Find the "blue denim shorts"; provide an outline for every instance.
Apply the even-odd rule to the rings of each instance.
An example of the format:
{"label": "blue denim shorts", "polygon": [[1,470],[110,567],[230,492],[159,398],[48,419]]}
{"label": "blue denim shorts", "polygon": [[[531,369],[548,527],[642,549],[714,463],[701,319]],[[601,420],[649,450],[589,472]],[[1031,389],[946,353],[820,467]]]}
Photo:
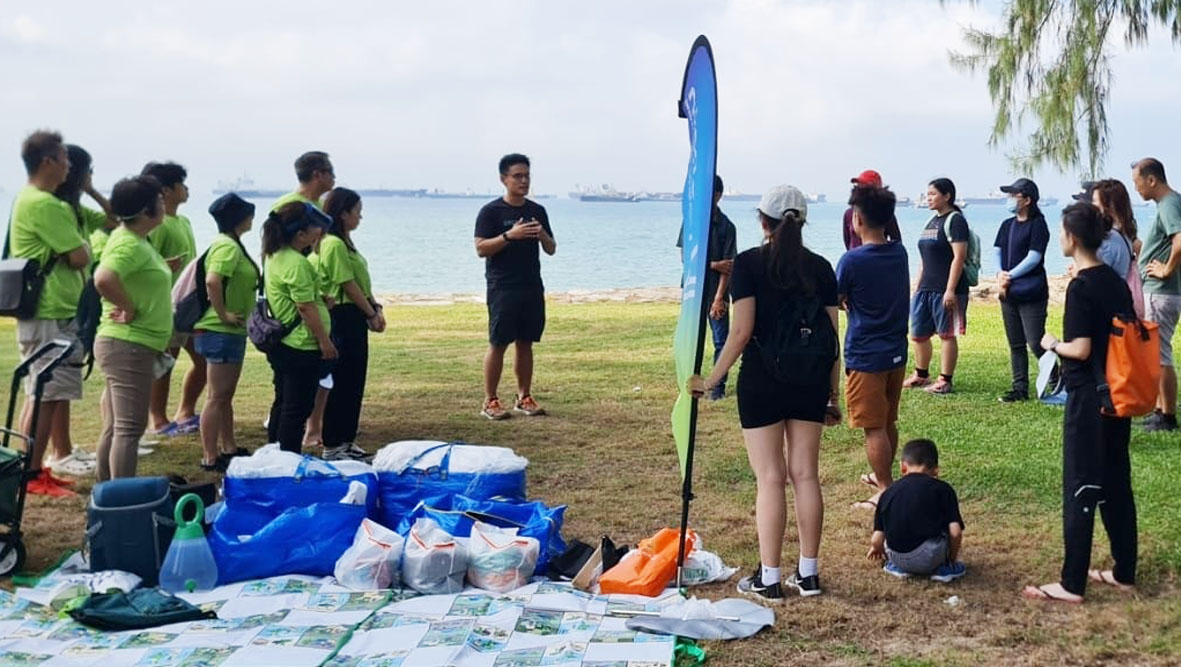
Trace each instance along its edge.
{"label": "blue denim shorts", "polygon": [[243,364],[246,350],[246,336],[208,331],[196,333],[193,338],[195,351],[209,363],[214,364]]}
{"label": "blue denim shorts", "polygon": [[923,341],[937,335],[944,340],[966,334],[966,318],[968,303],[968,295],[957,295],[957,307],[950,313],[943,304],[943,293],[925,290],[916,292],[912,299],[911,310],[911,336],[913,340]]}

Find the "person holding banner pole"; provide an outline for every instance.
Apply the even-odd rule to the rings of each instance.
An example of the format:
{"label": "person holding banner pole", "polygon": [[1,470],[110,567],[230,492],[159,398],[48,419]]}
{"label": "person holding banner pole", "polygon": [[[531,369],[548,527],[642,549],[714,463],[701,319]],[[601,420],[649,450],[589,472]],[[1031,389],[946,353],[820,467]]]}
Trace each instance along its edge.
{"label": "person holding banner pole", "polygon": [[[738,410],[748,457],[757,482],[756,518],[761,566],[738,584],[739,592],[764,601],[781,601],[783,583],[805,597],[820,595],[818,560],[823,514],[823,502],[818,475],[818,454],[823,426],[839,423],[841,416],[837,401],[839,385],[838,295],[836,277],[830,262],[803,247],[802,229],[808,215],[805,196],[793,186],[776,186],[763,197],[757,209],[765,240],[762,246],[741,253],[735,259],[731,277],[734,317],[729,338],[709,378],[690,377],[689,390],[698,397],[717,386],[741,354],[743,359],[737,383]],[[781,580],[780,561],[786,522],[785,488],[789,482],[793,490],[800,546],[799,564],[791,577]]]}
{"label": "person holding banner pole", "polygon": [[[724,191],[724,184],[721,176],[715,175],[713,183],[713,201],[708,236],[707,263],[704,296],[711,299],[707,320],[710,326],[714,350],[714,363],[718,359],[729,335],[730,325],[729,305],[730,301],[729,281],[734,259],[737,254],[736,227],[718,206]],[[725,386],[727,378],[723,377],[719,384],[711,390],[709,400],[720,400],[725,397]],[[676,247],[683,248],[683,229],[679,232]]]}

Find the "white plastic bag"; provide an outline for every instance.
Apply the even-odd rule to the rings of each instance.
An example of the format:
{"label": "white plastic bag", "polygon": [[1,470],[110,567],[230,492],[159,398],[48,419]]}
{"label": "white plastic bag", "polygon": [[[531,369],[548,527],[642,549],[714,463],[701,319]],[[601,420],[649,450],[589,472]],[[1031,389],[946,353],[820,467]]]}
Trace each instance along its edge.
{"label": "white plastic bag", "polygon": [[334,571],[335,578],[343,586],[357,590],[370,590],[387,589],[397,587],[400,581],[400,566],[404,540],[400,535],[369,519],[364,519],[356,532],[353,544],[342,555],[336,563]]}
{"label": "white plastic bag", "polygon": [[[282,451],[277,444],[272,443],[260,448],[250,456],[232,458],[226,473],[227,477],[248,478],[294,477],[306,458],[293,452]],[[373,473],[373,467],[363,462],[350,460],[327,462],[310,457],[304,468],[304,474],[333,474],[337,472],[347,478],[367,473]]]}
{"label": "white plastic bag", "polygon": [[431,595],[456,594],[463,590],[468,559],[466,546],[442,529],[434,520],[424,517],[416,520],[405,542],[402,565],[403,584],[422,594]]}
{"label": "white plastic bag", "polygon": [[692,586],[729,580],[739,569],[735,567],[727,567],[718,555],[714,553],[695,548],[686,559],[682,581],[685,586]]}
{"label": "white plastic bag", "polygon": [[[452,473],[478,473],[491,474],[520,472],[528,466],[528,460],[515,454],[511,449],[503,447],[459,444],[451,447],[448,471]],[[414,468],[422,470],[441,465],[447,449],[442,441],[400,441],[386,445],[374,456],[373,467],[377,472],[402,472],[416,457],[423,456],[413,463]],[[422,454],[433,447],[439,448],[422,455]]]}
{"label": "white plastic bag", "polygon": [[493,592],[510,592],[527,584],[535,569],[540,549],[538,540],[530,537],[518,536],[516,528],[505,529],[477,521],[473,524],[469,545],[468,578],[473,586]]}

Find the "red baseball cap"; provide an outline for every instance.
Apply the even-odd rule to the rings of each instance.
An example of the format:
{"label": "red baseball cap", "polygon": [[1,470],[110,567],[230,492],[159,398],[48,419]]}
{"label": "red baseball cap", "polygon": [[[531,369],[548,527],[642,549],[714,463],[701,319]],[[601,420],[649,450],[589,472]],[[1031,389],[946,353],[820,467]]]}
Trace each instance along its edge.
{"label": "red baseball cap", "polygon": [[874,170],[865,170],[856,177],[851,179],[851,183],[863,186],[881,187],[883,182],[880,174]]}

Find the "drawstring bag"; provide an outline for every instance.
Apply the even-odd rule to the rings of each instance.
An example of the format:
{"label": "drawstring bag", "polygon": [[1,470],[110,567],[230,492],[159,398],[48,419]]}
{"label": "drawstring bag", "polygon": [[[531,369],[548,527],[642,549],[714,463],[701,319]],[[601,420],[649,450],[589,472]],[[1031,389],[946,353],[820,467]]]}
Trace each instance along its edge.
{"label": "drawstring bag", "polygon": [[528,583],[536,566],[540,546],[536,539],[517,535],[517,529],[503,529],[477,521],[473,526],[469,543],[468,578],[471,584],[478,588],[495,592],[506,593],[524,586]]}
{"label": "drawstring bag", "polygon": [[463,590],[468,561],[467,547],[429,518],[421,518],[416,521],[410,531],[405,544],[402,566],[403,584],[424,595],[445,595],[458,593]]}
{"label": "drawstring bag", "polygon": [[84,603],[68,612],[75,621],[100,630],[114,632],[149,628],[184,622],[217,618],[216,611],[204,611],[184,600],[157,588],[141,588],[126,593],[120,592],[93,594]]}
{"label": "drawstring bag", "polygon": [[374,590],[394,588],[400,586],[400,566],[404,540],[401,536],[373,521],[365,519],[358,528],[352,545],[337,561],[333,575],[341,585],[356,590]]}

